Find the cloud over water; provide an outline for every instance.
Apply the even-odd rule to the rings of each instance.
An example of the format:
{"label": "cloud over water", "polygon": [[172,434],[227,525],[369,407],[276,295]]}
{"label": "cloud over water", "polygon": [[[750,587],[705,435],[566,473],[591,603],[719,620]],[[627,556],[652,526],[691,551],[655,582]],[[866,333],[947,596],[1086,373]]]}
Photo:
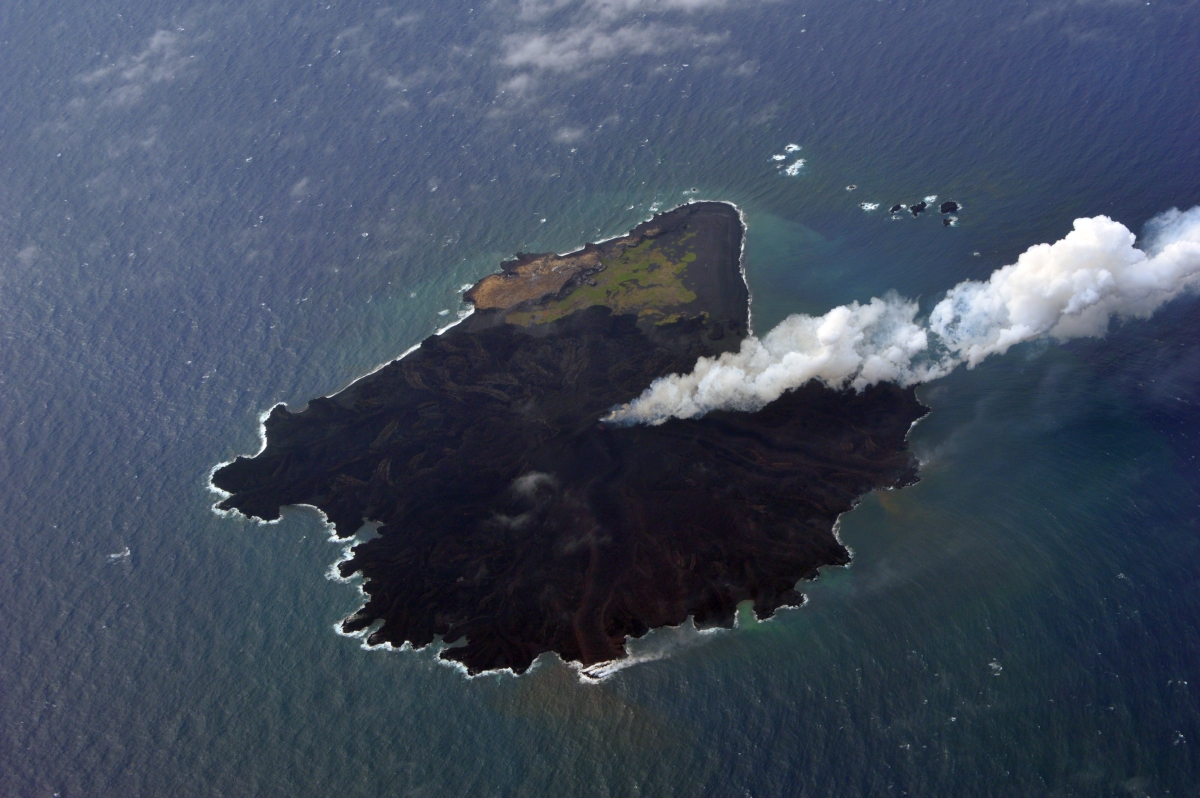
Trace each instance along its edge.
{"label": "cloud over water", "polygon": [[893,295],[835,307],[820,317],[794,313],[762,337],[746,337],[739,351],[714,358],[700,358],[692,372],[656,379],[638,399],[613,411],[609,422],[659,424],[670,418],[694,418],[716,409],[755,411],[815,378],[833,388],[864,388],[883,381],[909,386],[943,377],[964,363],[969,368],[1020,343],[1046,338],[1057,341],[1104,336],[1113,320],[1147,318],[1167,302],[1195,288],[1200,279],[1200,205],[1187,211],[1169,210],[1148,222],[1142,248],[1129,228],[1105,216],[1075,219],[1072,231],[1056,243],[1031,246],[1012,264],[998,269],[985,281],[964,281],[950,289],[926,317],[920,318],[918,302]]}

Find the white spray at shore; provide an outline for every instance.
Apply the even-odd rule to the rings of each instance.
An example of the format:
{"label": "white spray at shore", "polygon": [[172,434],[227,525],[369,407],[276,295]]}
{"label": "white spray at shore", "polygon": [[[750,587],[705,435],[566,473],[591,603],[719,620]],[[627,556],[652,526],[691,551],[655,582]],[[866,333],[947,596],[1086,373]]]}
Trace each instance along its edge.
{"label": "white spray at shore", "polygon": [[1071,232],[1058,242],[1031,246],[1015,263],[995,270],[987,281],[965,281],[951,288],[925,319],[918,319],[918,303],[893,295],[839,306],[818,317],[795,313],[762,337],[746,337],[739,351],[713,358],[701,357],[691,373],[670,375],[654,381],[638,399],[613,411],[606,422],[659,424],[672,417],[693,418],[718,409],[753,411],[815,378],[833,388],[863,388],[884,381],[910,386],[942,377],[964,363],[971,369],[991,354],[1002,354],[1015,344],[1047,337],[1058,341],[1104,335],[1113,319],[1147,318],[1165,303],[1200,284],[1200,205],[1184,212],[1173,209],[1148,222],[1142,248],[1135,247],[1135,237],[1125,226],[1105,216],[1076,219]]}

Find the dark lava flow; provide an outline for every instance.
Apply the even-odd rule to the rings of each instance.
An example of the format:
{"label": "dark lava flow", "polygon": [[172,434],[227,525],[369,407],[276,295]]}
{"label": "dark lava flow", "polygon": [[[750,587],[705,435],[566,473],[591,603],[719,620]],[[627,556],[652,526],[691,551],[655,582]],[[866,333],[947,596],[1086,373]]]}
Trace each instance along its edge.
{"label": "dark lava flow", "polygon": [[[347,632],[369,630],[370,644],[465,643],[440,652],[474,673],[503,667],[522,673],[540,653],[551,651],[585,666],[622,658],[626,638],[694,616],[698,626],[731,626],[738,603],[751,600],[759,618],[801,602],[796,583],[850,558],[831,531],[837,517],[871,489],[906,485],[916,480],[916,462],[906,450],[905,437],[912,423],[926,413],[911,390],[883,384],[856,394],[808,384],[755,413],[715,412],[696,420],[673,420],[659,426],[614,427],[598,421],[613,406],[636,397],[656,376],[691,370],[698,356],[734,350],[747,333],[748,295],[739,267],[743,229],[735,209],[723,203],[696,203],[659,215],[619,241],[590,246],[575,262],[595,251],[604,267],[583,269],[557,293],[517,305],[479,310],[463,323],[333,396],[315,399],[299,413],[277,406],[266,420],[267,446],[257,457],[240,457],[215,472],[212,483],[232,494],[218,505],[263,519],[276,519],[282,506],[302,503],[320,507],[341,537],[351,537],[367,519],[380,523],[378,536],[356,546],[340,573],[361,573],[368,602],[342,625]],[[530,322],[577,306],[607,270],[635,269],[625,251],[681,276],[644,293],[649,299],[671,297],[671,307],[616,313],[632,300],[610,297],[544,324]],[[645,276],[620,283],[636,292]]]}

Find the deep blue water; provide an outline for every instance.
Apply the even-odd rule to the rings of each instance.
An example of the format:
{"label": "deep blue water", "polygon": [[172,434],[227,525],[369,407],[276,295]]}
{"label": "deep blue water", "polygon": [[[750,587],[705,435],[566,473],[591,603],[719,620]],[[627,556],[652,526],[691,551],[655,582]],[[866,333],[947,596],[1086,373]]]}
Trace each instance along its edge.
{"label": "deep blue water", "polygon": [[[517,250],[567,250],[692,197],[730,199],[746,209],[755,327],[891,290],[930,301],[960,279],[983,276],[1034,243],[1061,238],[1075,217],[1106,212],[1136,230],[1158,211],[1200,204],[1200,7],[1196,2],[779,2],[664,11],[648,2],[374,4],[12,1],[0,10],[0,668],[0,794],[18,796],[403,795],[1194,795],[1200,792],[1200,477],[1200,309],[1187,299],[1102,341],[1024,348],[921,389],[933,413],[910,437],[924,465],[918,486],[869,497],[841,522],[855,564],[823,573],[804,608],[714,636],[665,631],[640,644],[646,660],[592,686],[549,657],[525,677],[465,679],[424,652],[366,652],[331,628],[356,606],[357,591],[324,578],[338,551],[313,513],[297,509],[271,527],[214,516],[205,476],[215,463],[258,449],[258,413],[330,392],[420,340],[459,310],[458,291]],[[932,193],[964,203],[958,228],[928,216],[894,222],[857,204],[909,202]],[[769,158],[794,141],[807,167],[783,177]]]}

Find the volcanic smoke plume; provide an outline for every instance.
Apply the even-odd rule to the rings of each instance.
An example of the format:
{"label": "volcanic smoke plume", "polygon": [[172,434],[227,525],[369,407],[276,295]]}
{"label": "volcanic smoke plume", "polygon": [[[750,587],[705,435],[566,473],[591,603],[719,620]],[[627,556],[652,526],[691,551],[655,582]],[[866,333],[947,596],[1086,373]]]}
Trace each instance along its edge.
{"label": "volcanic smoke plume", "polygon": [[617,408],[604,420],[611,422],[659,424],[670,418],[694,418],[716,409],[756,411],[787,392],[817,378],[832,388],[863,388],[884,380],[907,386],[943,377],[964,362],[970,369],[992,354],[1002,354],[1015,344],[1047,337],[1058,341],[1104,335],[1113,319],[1148,318],[1163,304],[1200,284],[1200,206],[1182,212],[1173,208],[1148,222],[1141,248],[1127,227],[1105,216],[1076,219],[1072,231],[1057,243],[1033,245],[1012,264],[994,271],[986,282],[965,281],[953,287],[925,318],[918,318],[918,303],[893,294],[837,307],[818,317],[795,313],[762,337],[747,336],[738,352],[700,358],[692,372],[659,378],[635,401]]}

